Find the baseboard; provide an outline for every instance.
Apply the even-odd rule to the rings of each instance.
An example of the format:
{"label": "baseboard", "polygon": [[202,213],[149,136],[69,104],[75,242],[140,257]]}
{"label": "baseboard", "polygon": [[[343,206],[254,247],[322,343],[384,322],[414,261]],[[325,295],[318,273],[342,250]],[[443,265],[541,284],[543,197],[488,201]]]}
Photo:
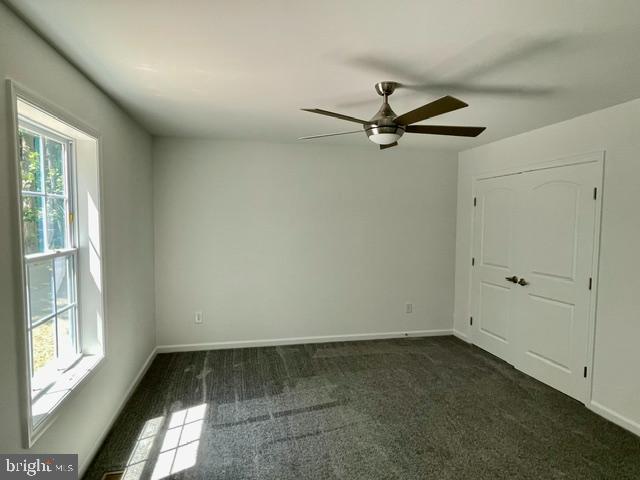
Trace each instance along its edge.
{"label": "baseboard", "polygon": [[418,330],[402,332],[392,332],[361,334],[350,334],[326,336],[295,337],[289,338],[233,341],[186,344],[159,345],[157,348],[157,353],[163,353],[189,351],[254,347],[318,343],[366,340],[412,337],[445,336],[453,333],[452,329],[441,329],[439,330]]}
{"label": "baseboard", "polygon": [[126,390],[118,407],[109,420],[105,428],[92,448],[84,464],[79,465],[79,476],[81,479],[97,453],[107,435],[113,426],[116,420],[122,411],[125,405],[146,373],[158,352],[156,347],[154,347],[137,374]]}
{"label": "baseboard", "polygon": [[592,400],[588,407],[591,410],[601,416],[636,435],[640,436],[640,424],[602,405],[597,402]]}
{"label": "baseboard", "polygon": [[467,343],[471,343],[471,341],[470,337],[466,334],[458,330],[455,329],[454,328],[452,332],[454,336],[466,342]]}

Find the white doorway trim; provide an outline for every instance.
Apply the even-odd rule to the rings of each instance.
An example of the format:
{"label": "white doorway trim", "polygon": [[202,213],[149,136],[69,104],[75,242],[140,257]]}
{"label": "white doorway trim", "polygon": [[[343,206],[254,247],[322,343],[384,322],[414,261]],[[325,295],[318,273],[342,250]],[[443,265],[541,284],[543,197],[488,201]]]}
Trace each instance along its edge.
{"label": "white doorway trim", "polygon": [[[594,351],[598,288],[601,229],[604,173],[605,151],[601,150],[557,158],[549,161],[486,172],[472,176],[471,189],[471,197],[474,201],[469,206],[472,210],[470,217],[470,241],[468,254],[469,268],[467,299],[467,311],[471,313],[472,292],[474,269],[472,265],[473,261],[475,238],[474,224],[476,212],[474,204],[476,195],[476,184],[480,180],[519,174],[547,169],[587,163],[594,163],[599,164],[601,173],[597,186],[595,213],[592,264],[592,285],[589,309],[587,344],[587,397],[584,404],[591,409],[593,389]],[[474,340],[472,331],[470,329],[467,341],[472,344]]]}

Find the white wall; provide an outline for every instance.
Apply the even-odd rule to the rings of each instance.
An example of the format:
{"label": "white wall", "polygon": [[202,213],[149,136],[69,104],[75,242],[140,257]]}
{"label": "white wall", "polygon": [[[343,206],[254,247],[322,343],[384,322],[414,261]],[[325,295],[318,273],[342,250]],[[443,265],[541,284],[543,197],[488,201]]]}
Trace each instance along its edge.
{"label": "white wall", "polygon": [[[401,149],[379,151],[363,137],[363,145],[356,147],[323,145],[319,143],[286,144],[160,139],[154,141],[154,198],[156,253],[156,300],[158,343],[162,345],[226,342],[397,332],[451,331],[452,323],[457,154]],[[192,318],[195,310],[204,311],[205,324],[196,326]],[[405,302],[414,302],[414,314],[404,314]]]}
{"label": "white wall", "polygon": [[640,203],[640,99],[463,152],[459,156],[458,201],[458,219],[457,224],[454,327],[462,337],[468,334],[470,262],[471,258],[472,176],[480,173],[496,171],[511,167],[534,164],[565,156],[599,150],[606,150],[600,259],[599,286],[593,380],[593,409],[640,434],[640,376],[637,369],[640,364],[640,256],[637,249],[640,242],[640,215],[637,210]]}
{"label": "white wall", "polygon": [[[91,379],[63,406],[57,419],[32,448],[33,452],[79,453],[80,465],[84,466],[121,402],[128,387],[155,346],[153,287],[153,251],[151,161],[151,141],[149,135],[76,70],[57,54],[0,3],[0,79],[11,78],[100,132],[103,168],[105,232],[104,268],[106,276],[107,358]],[[15,159],[8,136],[14,134],[9,127],[10,110],[3,82],[0,100],[0,236],[0,452],[22,452],[18,381],[16,328],[18,320],[15,306],[19,283],[19,272],[14,269],[13,257],[17,250],[15,181],[13,165]]]}

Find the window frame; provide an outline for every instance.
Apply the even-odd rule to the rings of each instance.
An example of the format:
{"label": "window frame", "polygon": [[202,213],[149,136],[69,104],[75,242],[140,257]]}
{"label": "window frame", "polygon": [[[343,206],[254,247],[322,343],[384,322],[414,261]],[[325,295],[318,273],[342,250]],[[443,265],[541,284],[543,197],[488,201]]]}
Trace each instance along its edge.
{"label": "window frame", "polygon": [[[108,262],[105,250],[104,169],[102,158],[102,135],[95,129],[57,105],[8,77],[5,81],[8,100],[9,116],[7,124],[8,130],[8,144],[13,152],[14,160],[11,164],[13,180],[10,184],[8,194],[10,201],[14,202],[13,211],[9,228],[14,239],[11,246],[12,269],[16,279],[14,286],[14,320],[16,324],[19,397],[21,407],[20,422],[24,449],[30,449],[56,420],[69,403],[101,367],[105,362],[108,350],[108,322],[109,314],[106,299],[108,295],[108,286],[105,281]],[[34,426],[31,377],[28,357],[30,353],[26,319],[27,310],[26,275],[24,257],[21,196],[20,145],[18,139],[19,118],[18,101],[23,102],[70,129],[95,142],[95,177],[91,181],[95,183],[96,193],[94,200],[98,206],[97,228],[99,228],[98,239],[102,246],[99,259],[100,269],[98,280],[100,284],[99,295],[96,299],[101,315],[96,326],[98,330],[99,354],[89,351],[81,356],[76,364],[69,367],[69,373],[62,379],[68,379],[72,376],[73,384],[59,401],[47,412],[43,421]],[[77,291],[80,296],[80,285],[76,285]],[[83,342],[82,349],[86,348]]]}
{"label": "window frame", "polygon": [[[29,373],[31,377],[31,398],[34,402],[40,397],[66,372],[75,366],[82,357],[82,323],[80,317],[80,305],[81,301],[79,271],[78,217],[76,212],[77,200],[77,180],[74,140],[66,136],[19,114],[18,119],[18,131],[25,131],[41,138],[40,153],[42,184],[42,192],[24,191],[20,183],[20,195],[21,210],[24,198],[42,198],[43,233],[45,247],[43,253],[23,254],[23,260],[25,273],[26,317],[27,332],[29,351]],[[29,282],[29,264],[52,260],[55,280],[55,262],[57,258],[71,259],[73,264],[73,301],[61,308],[57,306],[56,288],[53,289],[54,310],[36,321],[32,322]],[[33,359],[33,329],[53,319],[56,358],[53,366],[43,367],[45,371],[40,373],[34,372]],[[49,139],[62,144],[64,148],[63,158],[65,190],[65,194],[52,194],[47,192],[44,163],[45,159],[44,150]],[[66,200],[65,211],[65,247],[58,249],[48,249],[48,208],[47,201],[50,197]],[[72,358],[67,359],[61,364],[58,355],[59,344],[58,325],[58,316],[68,311],[74,311],[73,322],[75,352]],[[50,374],[54,369],[58,371],[55,377]],[[17,171],[21,181],[21,172]],[[21,229],[23,220],[21,216]]]}

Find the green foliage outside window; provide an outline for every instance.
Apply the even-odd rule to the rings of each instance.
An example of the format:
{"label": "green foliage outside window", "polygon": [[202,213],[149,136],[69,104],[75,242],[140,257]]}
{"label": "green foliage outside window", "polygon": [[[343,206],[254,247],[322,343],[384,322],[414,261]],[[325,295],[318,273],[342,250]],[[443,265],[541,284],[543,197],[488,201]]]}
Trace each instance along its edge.
{"label": "green foliage outside window", "polygon": [[[32,134],[24,129],[19,131],[21,180],[23,195],[23,229],[25,254],[42,252],[48,249],[57,249],[65,247],[66,217],[66,200],[63,198],[47,197],[47,218],[43,219],[44,209],[43,197],[36,195],[30,195],[29,192],[41,194],[65,195],[65,178],[63,145],[56,141]],[[48,245],[44,245],[44,228],[47,228]],[[44,165],[41,165],[42,159],[41,153],[44,149]],[[45,179],[42,177],[43,170]]]}

